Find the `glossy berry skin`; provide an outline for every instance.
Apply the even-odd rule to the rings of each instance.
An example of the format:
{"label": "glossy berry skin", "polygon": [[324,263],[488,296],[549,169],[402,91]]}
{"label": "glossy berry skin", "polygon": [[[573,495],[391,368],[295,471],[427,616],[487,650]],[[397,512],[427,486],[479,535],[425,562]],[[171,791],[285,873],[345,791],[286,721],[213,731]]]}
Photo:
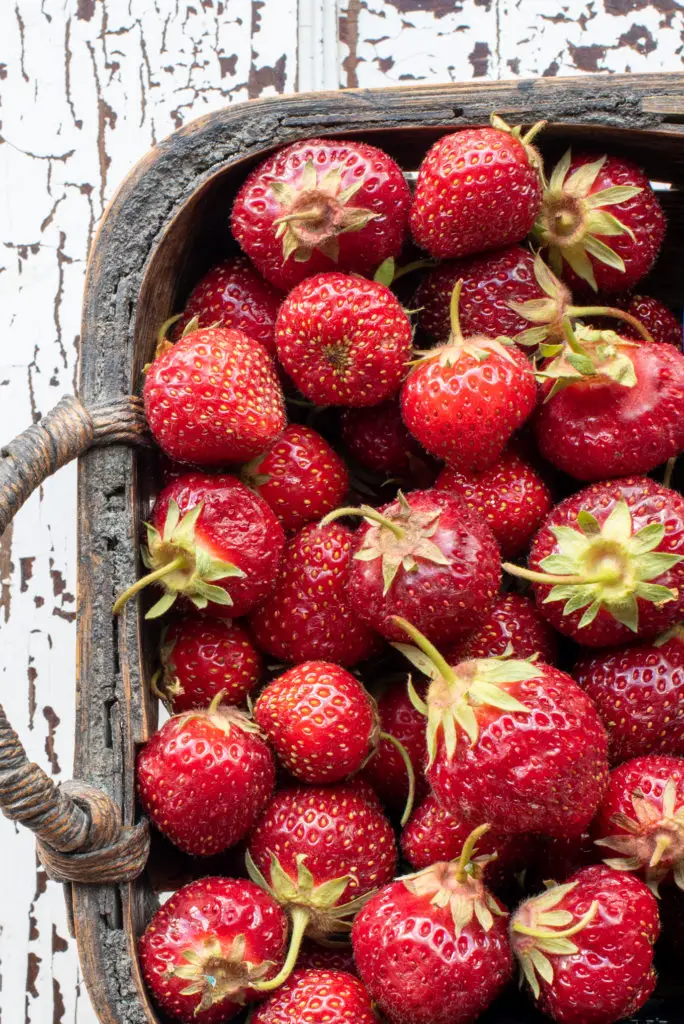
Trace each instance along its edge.
{"label": "glossy berry skin", "polygon": [[283,296],[261,277],[245,257],[236,257],[213,266],[197,284],[187,300],[183,315],[174,331],[178,337],[186,325],[196,316],[200,327],[207,328],[214,325],[239,330],[253,340],[260,342],[270,355],[275,356],[275,325],[278,311]]}
{"label": "glossy berry skin", "polygon": [[[340,269],[370,276],[385,258],[399,256],[406,232],[410,193],[400,168],[388,155],[371,145],[353,141],[311,139],[293,143],[270,156],[253,170],[236,196],[232,212],[231,225],[233,235],[264,277],[281,290],[288,291],[305,278],[324,271]],[[308,257],[299,261],[292,255],[284,259],[282,236],[277,236],[277,220],[290,212],[311,207],[312,191],[302,179],[307,162],[314,163],[317,179],[315,202],[323,208],[318,240],[313,233]],[[338,194],[362,183],[346,206],[366,210],[374,215],[362,227],[338,233],[334,230],[341,208],[318,188],[329,172],[341,172]],[[325,244],[325,226],[329,226],[328,238],[336,239],[339,249],[336,259],[326,254],[315,243]],[[276,193],[279,184],[289,186],[295,193],[294,206],[280,202]]]}
{"label": "glossy berry skin", "polygon": [[463,282],[459,306],[459,317],[464,336],[482,335],[492,338],[503,336],[511,337],[529,328],[529,322],[509,307],[510,301],[521,302],[543,298],[544,294],[534,276],[534,257],[530,251],[519,246],[514,246],[499,251],[447,263],[430,270],[419,287],[413,305],[420,310],[419,327],[436,342],[444,342],[450,335],[450,304],[452,292],[458,280]]}
{"label": "glossy berry skin", "polygon": [[[420,802],[429,792],[425,776],[426,759],[425,718],[412,704],[408,692],[407,681],[404,677],[388,686],[377,699],[377,707],[382,731],[394,737],[403,745],[411,761],[415,775],[415,799]],[[368,762],[363,771],[363,778],[367,779],[380,797],[383,804],[393,811],[404,809],[409,792],[409,784],[404,763],[395,746],[385,739],[381,739],[372,758]],[[422,698],[425,693],[425,686],[415,679],[416,690]]]}
{"label": "glossy berry skin", "polygon": [[484,127],[463,130],[443,137],[432,146],[421,164],[410,214],[410,226],[414,241],[433,256],[441,258],[455,258],[507,246],[522,240],[531,230],[541,204],[542,191],[539,171],[531,164],[529,152],[523,144],[509,133],[495,128]]}
{"label": "glossy berry skin", "polygon": [[341,971],[321,969],[296,970],[284,985],[275,992],[256,1012],[251,1019],[251,1024],[347,1024],[377,1024],[378,1019],[373,1011],[369,994],[357,977]]}
{"label": "glossy berry skin", "polygon": [[349,487],[348,473],[343,462],[323,437],[310,427],[290,424],[266,452],[243,467],[242,480],[268,502],[287,531],[295,530],[310,522],[317,521],[341,503]]}
{"label": "glossy berry skin", "polygon": [[[287,944],[288,924],[285,913],[270,895],[249,881],[210,877],[192,883],[175,892],[156,912],[139,941],[138,952],[145,983],[159,1007],[173,1019],[189,1024],[222,1024],[239,1014],[244,1002],[261,998],[254,988],[230,987],[230,967],[239,978],[239,969],[248,963],[254,980],[273,978],[284,959]],[[206,962],[205,970],[199,969],[197,979],[210,997],[219,995],[223,986],[228,993],[205,1009],[199,1009],[203,993],[183,994],[195,979],[188,978],[186,952]],[[235,942],[244,938],[244,950],[240,959],[230,960],[237,953]],[[207,945],[218,945],[213,964],[206,950]],[[259,968],[269,960],[273,965],[260,972]],[[174,974],[174,969],[182,969],[180,976]],[[222,972],[220,958],[225,958]]]}
{"label": "glossy berry skin", "polygon": [[424,453],[415,439],[411,436],[403,422],[398,400],[392,399],[370,407],[347,408],[342,413],[340,422],[342,439],[351,456],[364,466],[376,472],[401,475],[409,473],[413,458]]}
{"label": "glossy berry skin", "polygon": [[575,665],[572,674],[594,703],[609,735],[609,759],[615,766],[630,759],[652,754],[684,757],[684,640],[676,635],[661,645],[643,644],[610,650],[581,658]]}
{"label": "glossy berry skin", "polygon": [[329,662],[305,662],[289,670],[267,685],[259,697],[254,708],[254,718],[266,735],[283,765],[294,778],[311,784],[323,784],[339,781],[359,771],[373,750],[378,738],[379,728],[373,700],[359,681],[345,669]]}
{"label": "glossy berry skin", "polygon": [[294,663],[316,660],[332,661],[348,667],[377,651],[379,639],[357,615],[347,595],[347,574],[354,544],[353,532],[337,522],[323,527],[313,524],[305,527],[288,542],[284,554],[279,577],[272,595],[259,606],[250,618],[250,629],[260,649],[281,660]]}
{"label": "glossy berry skin", "polygon": [[460,472],[448,465],[441,472],[435,484],[436,488],[454,494],[487,523],[495,537],[504,558],[513,557],[526,549],[532,537],[553,505],[549,489],[534,468],[511,449],[506,449],[490,467],[480,472]]}
{"label": "glossy berry skin", "polygon": [[219,692],[223,692],[222,703],[240,705],[259,682],[263,668],[261,656],[252,643],[246,631],[237,622],[185,617],[174,622],[164,636],[161,647],[162,674],[157,684],[174,713],[207,707]]}
{"label": "glossy berry skin", "polygon": [[[684,449],[684,419],[680,413],[684,404],[684,354],[670,345],[637,344],[623,349],[633,364],[637,380],[635,387],[627,387],[605,377],[577,380],[539,406],[534,425],[539,452],[550,463],[578,480],[591,481],[650,471]],[[551,389],[547,381],[542,389],[545,394]]]}
{"label": "glossy berry skin", "polygon": [[[613,296],[605,304],[615,306],[628,312],[642,323],[647,329],[655,342],[671,344],[682,350],[683,338],[682,318],[678,317],[666,306],[654,297],[628,293],[624,295]],[[632,326],[623,322],[614,329],[630,339],[639,340],[640,336]]]}
{"label": "glossy berry skin", "polygon": [[449,664],[475,659],[503,655],[510,646],[513,658],[528,659],[535,655],[548,664],[554,664],[557,652],[557,643],[555,634],[537,610],[534,602],[521,594],[507,593],[498,596],[488,613],[477,628],[444,652]]}
{"label": "glossy berry skin", "polygon": [[397,393],[406,370],[412,347],[412,328],[406,313],[390,290],[380,283],[337,272],[332,272],[308,278],[290,292],[280,309],[276,330],[278,357],[287,372],[302,393],[317,405],[373,406]]}
{"label": "glossy berry skin", "polygon": [[146,417],[155,442],[173,459],[205,466],[219,466],[243,461],[260,453],[281,433],[286,422],[282,391],[271,359],[264,348],[241,331],[227,328],[209,327],[188,334],[154,360],[146,373],[143,393]]}
{"label": "glossy berry skin", "polygon": [[138,755],[136,769],[138,795],[144,811],[159,830],[184,852],[197,856],[210,856],[234,845],[246,836],[270,799],[275,784],[275,766],[270,750],[253,725],[244,715],[232,708],[220,707],[214,710],[188,712],[169,719],[147,742]]}
{"label": "glossy berry skin", "polygon": [[313,969],[331,971],[341,971],[358,977],[351,947],[329,948],[318,944],[311,940],[304,940],[297,961],[297,970]]}

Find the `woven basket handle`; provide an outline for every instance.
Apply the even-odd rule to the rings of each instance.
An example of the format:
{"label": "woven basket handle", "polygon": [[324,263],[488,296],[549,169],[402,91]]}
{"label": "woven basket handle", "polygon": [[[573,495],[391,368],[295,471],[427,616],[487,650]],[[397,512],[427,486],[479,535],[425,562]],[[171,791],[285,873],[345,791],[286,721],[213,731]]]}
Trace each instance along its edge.
{"label": "woven basket handle", "polygon": [[[149,831],[146,821],[133,827],[122,826],[120,810],[105,793],[83,782],[73,781],[57,787],[41,768],[30,761],[0,705],[0,809],[8,818],[20,821],[37,835],[39,856],[48,873],[55,881],[106,883],[130,881],[142,872],[149,849]],[[131,396],[86,409],[77,397],[65,397],[44,417],[0,450],[0,537],[28,497],[48,476],[94,446],[142,443],[147,431],[141,399]]]}

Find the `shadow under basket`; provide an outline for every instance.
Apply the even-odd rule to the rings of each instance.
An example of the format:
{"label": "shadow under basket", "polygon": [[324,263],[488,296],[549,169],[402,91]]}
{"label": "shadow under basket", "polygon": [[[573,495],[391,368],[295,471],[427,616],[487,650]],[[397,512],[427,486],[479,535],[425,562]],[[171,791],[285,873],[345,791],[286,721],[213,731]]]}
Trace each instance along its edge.
{"label": "shadow under basket", "polygon": [[[152,358],[159,326],[182,306],[192,286],[211,264],[235,250],[227,222],[233,196],[252,166],[274,149],[306,137],[350,137],[370,142],[389,152],[406,171],[415,171],[429,146],[444,133],[487,122],[494,111],[513,124],[549,121],[539,141],[545,156],[555,158],[569,146],[626,156],[641,165],[656,183],[669,221],[668,237],[656,271],[643,290],[681,309],[684,224],[684,74],[641,76],[598,76],[513,82],[433,86],[301,95],[231,106],[188,124],[150,152],[130,173],[108,208],[91,252],[86,282],[81,346],[80,409],[91,411],[80,442],[67,439],[60,449],[59,430],[43,431],[44,465],[17,481],[26,460],[37,457],[30,445],[14,443],[2,451],[0,485],[13,492],[0,501],[0,532],[39,480],[80,452],[79,499],[78,663],[75,776],[104,791],[120,809],[133,866],[116,877],[135,874],[147,853],[147,831],[140,821],[134,790],[134,762],[137,749],[156,728],[157,707],[147,684],[154,669],[154,643],[135,601],[127,604],[118,619],[111,618],[112,601],[139,576],[139,539],[158,481],[157,459],[149,446],[127,447],[117,442],[145,441],[140,403],[125,397],[139,393],[143,366]],[[136,957],[136,942],[158,903],[157,891],[173,886],[169,847],[155,840],[145,871],[131,882],[100,884],[95,857],[91,874],[66,888],[87,989],[101,1021],[111,1024],[162,1022],[145,991]],[[541,1019],[513,990],[482,1018],[492,1024],[520,1024]],[[681,993],[669,993],[666,983],[636,1020],[673,1024],[681,1019]],[[52,874],[66,880],[75,876],[56,867]],[[97,428],[102,410],[108,410],[105,427]]]}

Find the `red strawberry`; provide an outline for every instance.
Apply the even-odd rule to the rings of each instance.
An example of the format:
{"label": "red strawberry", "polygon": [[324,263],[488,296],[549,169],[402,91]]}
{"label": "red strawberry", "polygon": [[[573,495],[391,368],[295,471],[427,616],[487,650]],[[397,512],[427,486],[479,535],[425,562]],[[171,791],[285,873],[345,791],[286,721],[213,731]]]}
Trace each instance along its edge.
{"label": "red strawberry", "polygon": [[593,485],[565,499],[551,511],[532,544],[527,570],[505,563],[506,570],[533,581],[538,610],[560,632],[589,647],[617,646],[639,637],[646,640],[671,627],[684,613],[684,497],[648,478],[630,477]]}
{"label": "red strawberry", "polygon": [[554,170],[545,193],[535,232],[543,248],[548,250],[548,261],[556,274],[565,278],[573,289],[591,289],[612,292],[629,289],[650,270],[658,254],[665,232],[665,216],[645,174],[632,162],[619,157],[583,153],[573,157],[569,149]]}
{"label": "red strawberry", "polygon": [[212,327],[190,332],[156,358],[148,368],[143,389],[146,416],[155,441],[172,459],[208,466],[216,466],[243,461],[260,453],[280,434],[286,423],[282,391],[271,359],[263,347],[240,330]]}
{"label": "red strawberry", "polygon": [[162,586],[165,593],[147,614],[147,619],[165,614],[180,594],[196,607],[213,615],[238,617],[245,614],[267,596],[274,587],[285,542],[283,530],[268,504],[234,477],[227,475],[212,476],[201,473],[187,473],[173,479],[160,493],[153,507],[147,532],[148,544],[142,551],[143,560],[150,573],[138,581],[117,600],[113,611],[118,612],[125,602],[150,583]]}
{"label": "red strawberry", "polygon": [[[651,335],[655,342],[672,344],[681,350],[683,343],[682,319],[676,316],[670,309],[661,302],[653,297],[628,293],[624,295],[612,296],[612,305],[625,310],[641,322]],[[639,341],[640,336],[637,331],[629,325],[621,324],[619,330],[625,336]]]}
{"label": "red strawberry", "polygon": [[684,757],[684,630],[679,626],[652,644],[643,644],[602,652],[581,658],[575,665],[572,674],[594,703],[608,732],[610,761],[614,764],[649,754]]}
{"label": "red strawberry", "polygon": [[448,461],[453,467],[462,470],[481,470],[491,465],[501,453],[512,433],[522,425],[536,407],[537,388],[531,368],[524,354],[512,344],[504,345],[501,340],[478,336],[463,337],[459,321],[458,308],[461,283],[454,288],[451,307],[451,334],[447,344],[428,351],[411,370],[402,387],[401,400],[403,418],[410,431],[430,453]]}
{"label": "red strawberry", "polygon": [[353,957],[352,947],[338,946],[332,948],[324,947],[310,940],[303,941],[297,962],[297,969],[314,969],[330,971],[342,971],[352,975],[357,976],[356,968]]}
{"label": "red strawberry", "polygon": [[359,463],[376,472],[399,475],[408,475],[411,471],[415,460],[420,457],[422,451],[416,440],[412,438],[402,420],[400,407],[396,398],[370,407],[346,408],[341,415],[341,437],[349,452]]}
{"label": "red strawberry", "polygon": [[607,739],[602,723],[587,696],[566,673],[545,664],[519,660],[479,659],[451,667],[430,643],[408,622],[397,620],[420,647],[397,645],[413,664],[432,679],[425,702],[414,696],[415,705],[427,716],[428,782],[439,803],[451,814],[470,822],[488,820],[496,830],[513,833],[536,832],[553,836],[579,835],[591,820],[601,798],[607,776]]}
{"label": "red strawberry", "polygon": [[336,272],[312,276],[292,290],[283,303],[278,318],[276,332],[278,356],[285,369],[302,393],[318,405],[366,406],[375,405],[398,392],[411,353],[412,331],[409,319],[393,293],[382,284],[355,276]]}
{"label": "red strawberry", "polygon": [[460,472],[450,466],[444,468],[437,479],[434,487],[454,494],[488,523],[499,545],[503,557],[512,557],[526,549],[532,536],[552,507],[551,493],[537,472],[512,449],[506,449],[490,467],[480,472],[470,471]]}
{"label": "red strawberry", "polygon": [[541,125],[522,137],[519,128],[510,130],[500,118],[492,117],[492,127],[472,128],[444,136],[431,147],[421,164],[410,214],[410,227],[415,242],[435,257],[452,258],[503,247],[519,241],[531,231],[540,208],[542,195],[539,154],[529,144]]}
{"label": "red strawberry", "polygon": [[394,1024],[454,1024],[476,1020],[512,977],[513,963],[506,928],[506,911],[481,881],[481,865],[471,859],[475,841],[486,828],[476,829],[464,846],[458,861],[437,864],[387,885],[371,898],[355,919],[352,934],[355,959],[362,978],[383,1014]]}
{"label": "red strawberry", "polygon": [[377,650],[380,639],[358,617],[347,596],[346,580],[355,537],[348,528],[335,523],[325,526],[314,524],[305,527],[290,540],[286,547],[277,584],[273,593],[250,617],[250,627],[259,646],[273,656],[287,662],[297,663],[312,660],[326,660],[348,666],[366,658]]}
{"label": "red strawberry", "polygon": [[373,1010],[368,992],[357,978],[351,974],[336,970],[318,969],[296,970],[286,983],[251,1017],[251,1024],[346,1024],[377,1024],[378,1020]]}
{"label": "red strawberry", "polygon": [[652,947],[659,933],[658,911],[656,901],[643,883],[602,866],[591,866],[578,871],[566,884],[553,887],[522,904],[511,920],[511,943],[540,1010],[561,1024],[609,1024],[635,1014],[652,992],[655,984]]}
{"label": "red strawberry", "polygon": [[275,355],[275,324],[282,296],[258,274],[248,260],[237,256],[212,267],[198,283],[190,294],[176,332],[180,333],[196,317],[200,327],[218,326],[239,330],[252,339],[260,342],[270,355]]}
{"label": "red strawberry", "polygon": [[410,193],[400,168],[386,153],[366,143],[335,140],[311,139],[296,142],[270,156],[254,169],[236,196],[232,212],[231,224],[233,235],[267,280],[283,290],[288,290],[305,278],[326,270],[341,269],[369,275],[386,258],[399,255],[406,232]]}
{"label": "red strawberry", "polygon": [[675,757],[647,756],[627,761],[612,772],[592,830],[598,845],[607,849],[612,855],[604,863],[623,872],[637,871],[643,874],[646,882],[657,896],[659,883],[673,880],[680,889],[684,889],[684,759]]}
{"label": "red strawberry", "polygon": [[187,712],[169,719],[147,742],[138,755],[136,769],[138,792],[142,808],[158,829],[183,851],[198,856],[209,856],[233,846],[246,836],[271,797],[275,779],[275,769],[272,756],[257,727],[242,713],[231,707],[218,707],[215,700],[209,709]]}
{"label": "red strawberry", "polygon": [[206,708],[220,692],[224,703],[239,705],[256,686],[262,674],[262,660],[246,632],[240,625],[229,620],[216,620],[184,618],[173,623],[164,636],[160,649],[161,675],[155,682],[155,687],[171,711],[176,713],[197,708]]}
{"label": "red strawberry", "polygon": [[270,448],[243,467],[241,475],[244,482],[264,498],[273,509],[286,530],[295,530],[309,522],[317,521],[341,502],[349,489],[349,479],[344,463],[321,435],[309,427],[292,424],[288,426]]}
{"label": "red strawberry", "polygon": [[535,604],[528,598],[516,593],[506,593],[498,597],[487,615],[476,629],[446,651],[445,656],[450,665],[464,661],[503,655],[508,651],[513,657],[525,660],[537,655],[544,662],[552,664],[556,661],[557,645],[555,634],[537,610]]}
{"label": "red strawberry", "polygon": [[[423,715],[412,705],[406,682],[406,677],[402,676],[400,681],[388,686],[378,698],[377,705],[382,732],[398,740],[409,756],[415,777],[415,799],[421,802],[428,794],[425,772],[427,752],[425,738],[425,725]],[[404,762],[396,746],[387,739],[381,739],[375,754],[364,768],[363,777],[368,780],[385,805],[395,811],[405,807],[409,794],[409,780]],[[424,697],[425,687],[418,682],[417,692]]]}
{"label": "red strawberry", "polygon": [[179,890],[156,912],[139,941],[138,950],[144,979],[155,1000],[164,1013],[187,1024],[222,1024],[236,1016],[245,1002],[260,998],[256,985],[276,974],[283,961],[287,942],[287,918],[274,899],[250,881],[211,877],[190,884]]}

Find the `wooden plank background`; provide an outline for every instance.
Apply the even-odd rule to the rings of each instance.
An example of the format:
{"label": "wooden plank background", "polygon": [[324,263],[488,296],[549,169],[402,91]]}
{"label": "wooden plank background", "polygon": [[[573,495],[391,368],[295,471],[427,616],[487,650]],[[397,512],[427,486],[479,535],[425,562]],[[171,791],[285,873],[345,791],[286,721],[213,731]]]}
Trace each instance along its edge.
{"label": "wooden plank background", "polygon": [[[1,0],[0,15],[0,438],[4,442],[74,387],[83,278],[89,245],[105,205],[125,171],[154,143],[199,114],[251,97],[321,88],[386,86],[403,82],[620,72],[681,71],[684,48],[684,10],[679,0],[460,0]],[[75,581],[75,471],[69,467],[33,497],[0,543],[0,698],[33,757],[61,780],[70,776],[73,724]],[[32,840],[4,820],[0,822],[0,1018],[10,1024],[95,1024],[74,951],[68,940],[61,892],[36,865]]]}

